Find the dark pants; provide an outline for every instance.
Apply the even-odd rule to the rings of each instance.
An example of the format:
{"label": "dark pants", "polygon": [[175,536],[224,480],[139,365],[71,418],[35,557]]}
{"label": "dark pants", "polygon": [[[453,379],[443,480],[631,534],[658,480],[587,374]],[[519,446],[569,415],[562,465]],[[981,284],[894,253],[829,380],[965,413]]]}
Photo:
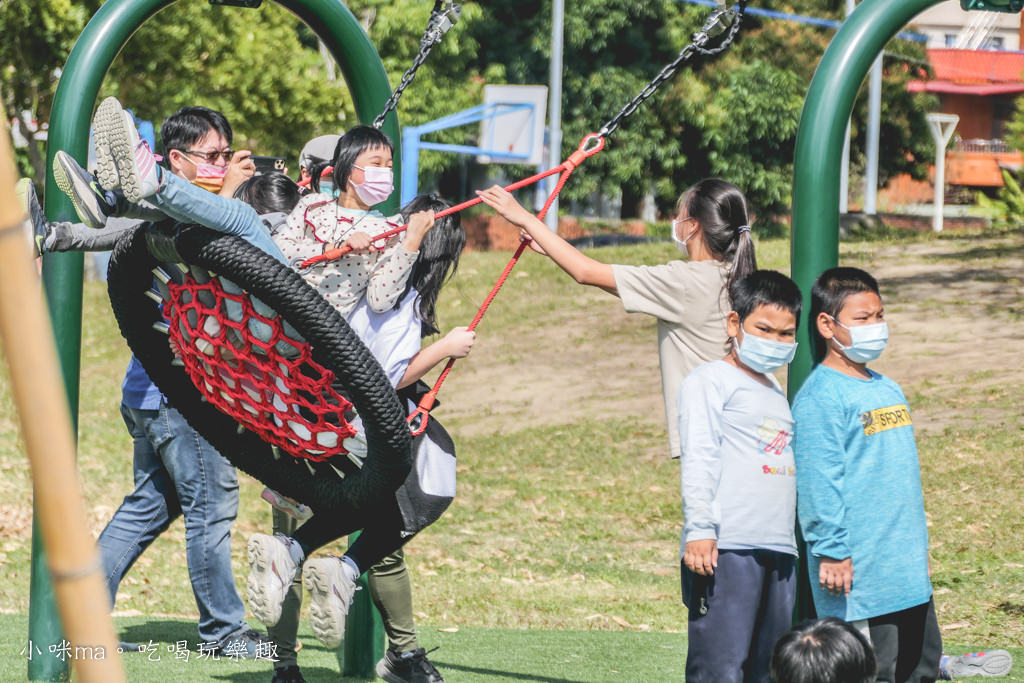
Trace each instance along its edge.
{"label": "dark pants", "polygon": [[777,640],[791,628],[796,586],[795,558],[791,555],[765,550],[721,550],[714,576],[707,577],[694,574],[682,565],[683,600],[689,609],[688,648],[686,667],[686,680],[691,683],[770,683],[769,666],[772,651]]}
{"label": "dark pants", "polygon": [[315,514],[298,528],[291,536],[298,543],[307,557],[319,548],[358,530],[362,531],[358,539],[351,544],[346,554],[364,571],[404,545],[412,536],[403,537],[402,532],[404,525],[400,509],[392,493],[387,501],[374,509],[365,511],[356,519],[339,520],[335,515]]}
{"label": "dark pants", "polygon": [[938,679],[940,658],[942,653],[942,643],[933,600],[927,603],[897,612],[869,619],[868,623],[878,669],[877,681],[887,683],[930,683]]}

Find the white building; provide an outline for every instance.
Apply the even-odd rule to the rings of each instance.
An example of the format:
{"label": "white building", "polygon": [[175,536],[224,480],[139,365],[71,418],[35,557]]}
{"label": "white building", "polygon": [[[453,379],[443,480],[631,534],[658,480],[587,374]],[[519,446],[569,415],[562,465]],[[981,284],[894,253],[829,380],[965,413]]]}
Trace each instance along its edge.
{"label": "white building", "polygon": [[947,47],[952,48],[1003,50],[1022,50],[1022,15],[1013,13],[966,11],[961,8],[959,0],[948,0],[921,13],[911,24],[916,31],[928,36],[927,48]]}

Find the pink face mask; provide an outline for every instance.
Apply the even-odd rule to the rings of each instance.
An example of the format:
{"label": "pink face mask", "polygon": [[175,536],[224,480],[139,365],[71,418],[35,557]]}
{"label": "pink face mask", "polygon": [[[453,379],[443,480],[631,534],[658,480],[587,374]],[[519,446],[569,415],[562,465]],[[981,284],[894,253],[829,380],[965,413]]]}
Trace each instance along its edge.
{"label": "pink face mask", "polygon": [[197,163],[193,161],[186,155],[182,155],[182,158],[186,159],[196,167],[197,171],[196,177],[192,182],[199,187],[214,193],[219,192],[222,188],[227,169],[227,166],[219,166],[207,163]]}
{"label": "pink face mask", "polygon": [[349,180],[360,200],[368,206],[373,206],[386,200],[392,193],[394,189],[393,172],[392,168],[371,166],[363,167],[354,164],[354,167],[364,171],[364,182],[358,184],[350,179]]}

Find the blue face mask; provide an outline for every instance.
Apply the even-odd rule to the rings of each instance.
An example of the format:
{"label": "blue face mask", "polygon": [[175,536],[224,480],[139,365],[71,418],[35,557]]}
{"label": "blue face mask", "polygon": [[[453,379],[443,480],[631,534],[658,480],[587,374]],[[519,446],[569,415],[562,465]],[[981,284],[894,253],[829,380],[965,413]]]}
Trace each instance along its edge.
{"label": "blue face mask", "polygon": [[797,342],[782,342],[761,337],[746,332],[741,343],[737,338],[733,340],[740,361],[753,371],[764,374],[769,374],[789,363],[793,360],[797,346]]}
{"label": "blue face mask", "polygon": [[833,321],[838,325],[849,331],[851,339],[850,346],[845,346],[833,337],[835,344],[848,359],[856,363],[866,363],[877,359],[886,347],[889,334],[888,327],[886,322],[848,327],[833,317]]}
{"label": "blue face mask", "polygon": [[324,180],[322,179],[319,184],[320,192],[329,194],[336,198],[339,196],[340,192],[336,189],[332,180]]}

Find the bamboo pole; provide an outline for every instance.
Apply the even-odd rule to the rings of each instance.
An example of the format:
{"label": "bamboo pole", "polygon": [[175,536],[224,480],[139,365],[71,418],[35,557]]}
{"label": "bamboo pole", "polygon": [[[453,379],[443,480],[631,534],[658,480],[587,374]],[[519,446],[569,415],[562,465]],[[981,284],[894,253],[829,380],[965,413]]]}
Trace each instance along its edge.
{"label": "bamboo pole", "polygon": [[31,246],[24,233],[25,216],[14,194],[16,175],[9,135],[0,130],[0,332],[10,373],[14,396],[33,477],[36,515],[43,534],[48,564],[67,643],[29,644],[29,648],[41,648],[43,656],[54,656],[48,650],[51,645],[61,648],[56,655],[66,657],[83,683],[119,683],[124,681],[114,629],[109,614],[109,595],[102,575],[100,557],[87,522],[75,461],[75,443],[52,330],[48,319],[41,285],[33,262]]}

